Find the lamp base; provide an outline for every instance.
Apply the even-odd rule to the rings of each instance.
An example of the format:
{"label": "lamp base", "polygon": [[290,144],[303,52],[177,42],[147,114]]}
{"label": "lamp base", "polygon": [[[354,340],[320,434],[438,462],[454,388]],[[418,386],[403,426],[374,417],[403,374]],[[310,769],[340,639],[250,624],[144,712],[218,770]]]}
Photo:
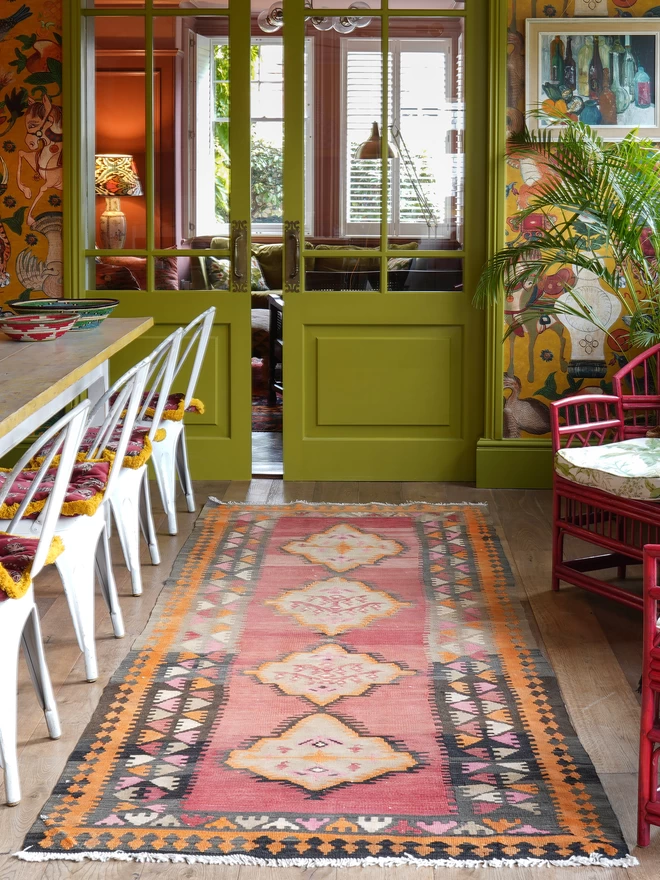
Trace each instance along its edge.
{"label": "lamp base", "polygon": [[106,197],[106,209],[100,217],[100,243],[102,249],[122,249],[125,243],[127,228],[126,217],[120,208],[120,198],[116,197]]}

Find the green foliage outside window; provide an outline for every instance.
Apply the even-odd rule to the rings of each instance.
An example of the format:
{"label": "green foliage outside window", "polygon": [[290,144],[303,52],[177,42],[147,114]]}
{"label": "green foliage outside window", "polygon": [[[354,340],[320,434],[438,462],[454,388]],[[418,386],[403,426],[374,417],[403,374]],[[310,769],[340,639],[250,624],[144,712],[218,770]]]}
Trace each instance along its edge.
{"label": "green foliage outside window", "polygon": [[[216,218],[219,223],[229,223],[230,163],[229,145],[230,77],[230,62],[229,45],[215,45],[214,52],[214,77],[215,83],[214,110],[216,118],[223,120],[215,123],[213,131],[215,164],[215,208]],[[283,158],[282,149],[265,140],[253,136],[251,150],[251,185],[252,219],[258,222],[282,223],[283,183]],[[251,46],[251,76],[254,77],[259,57],[259,46]]]}

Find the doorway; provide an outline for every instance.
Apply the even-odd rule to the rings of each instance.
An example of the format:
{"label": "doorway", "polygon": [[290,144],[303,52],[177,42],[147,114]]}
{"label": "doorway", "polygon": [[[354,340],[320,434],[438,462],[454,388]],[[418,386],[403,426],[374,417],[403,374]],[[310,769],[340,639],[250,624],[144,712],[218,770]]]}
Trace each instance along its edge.
{"label": "doorway", "polygon": [[[100,289],[120,300],[119,315],[153,314],[157,325],[151,338],[135,344],[116,369],[123,369],[172,330],[214,304],[217,319],[202,380],[206,414],[188,423],[193,474],[200,479],[247,479],[251,473],[279,474],[288,479],[471,480],[482,417],[483,325],[469,303],[485,250],[487,2],[473,0],[336,0],[332,16],[307,0],[217,0],[154,0],[149,4],[97,0],[77,21],[88,64],[78,85],[81,98],[78,187],[82,206],[76,266],[81,287],[94,297]],[[120,248],[99,239],[106,194],[99,180],[99,157],[128,156],[138,185],[120,198],[128,232]]]}

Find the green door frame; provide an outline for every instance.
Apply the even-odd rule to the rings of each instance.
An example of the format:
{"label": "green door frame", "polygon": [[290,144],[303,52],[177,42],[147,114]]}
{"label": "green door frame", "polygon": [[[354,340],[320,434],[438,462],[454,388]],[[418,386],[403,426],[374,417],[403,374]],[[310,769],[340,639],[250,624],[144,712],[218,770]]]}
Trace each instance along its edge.
{"label": "green door frame", "polygon": [[[250,314],[249,256],[250,252],[250,151],[244,148],[250,141],[250,113],[233,112],[229,140],[233,184],[230,196],[231,242],[227,249],[164,249],[155,247],[154,68],[153,36],[155,22],[160,18],[185,18],[191,16],[191,9],[158,7],[155,0],[145,0],[143,7],[87,8],[73,0],[64,4],[63,64],[64,136],[64,296],[75,298],[95,297],[97,292],[87,289],[88,263],[99,253],[89,245],[85,204],[90,200],[84,175],[89,179],[85,109],[94,99],[86,94],[88,69],[94,70],[94,48],[87,36],[86,21],[99,17],[138,18],[144,22],[146,248],[139,250],[102,251],[103,256],[137,256],[146,258],[147,279],[145,291],[110,291],[110,295],[121,301],[116,314],[125,317],[152,315],[157,323],[153,331],[113,360],[110,368],[120,373],[145,354],[173,329],[188,322],[214,304],[217,308],[213,331],[200,380],[202,395],[210,399],[210,412],[186,425],[192,477],[199,479],[249,479],[251,475]],[[244,261],[242,278],[232,271],[229,290],[173,291],[156,291],[154,257],[198,258],[203,255]],[[194,10],[194,17],[216,16],[228,19],[232,44],[246,47],[246,52],[234,51],[230,57],[230,105],[240,108],[250,107],[250,13],[243,0],[231,0],[229,5]]]}
{"label": "green door frame", "polygon": [[[486,386],[484,436],[477,445],[477,486],[485,488],[549,488],[552,484],[552,466],[551,443],[548,439],[518,439],[504,438],[503,425],[503,392],[504,354],[503,350],[504,318],[504,307],[502,299],[499,304],[488,309],[486,341]],[[489,181],[487,207],[489,220],[488,253],[492,254],[504,246],[506,169],[507,39],[509,12],[507,0],[491,0],[490,8],[489,105]]]}
{"label": "green door frame", "polygon": [[[388,249],[388,219],[384,211],[379,236],[381,291],[342,293],[305,292],[305,271],[291,281],[289,264],[284,282],[285,313],[283,342],[287,357],[284,423],[284,475],[291,479],[368,479],[373,480],[474,479],[476,444],[482,430],[481,400],[484,396],[483,343],[485,334],[483,314],[465,320],[466,293],[399,293],[386,291],[388,260],[398,252]],[[350,351],[350,369],[343,373],[344,386],[350,396],[353,377],[369,369],[360,360],[359,344],[363,337],[384,348],[386,342],[398,341],[401,350],[417,337],[435,351],[458,353],[457,384],[460,390],[451,395],[444,422],[432,427],[413,414],[410,428],[384,422],[360,422],[359,413],[346,425],[339,425],[333,410],[326,427],[317,422],[322,400],[319,380],[322,349]],[[466,244],[458,251],[415,251],[419,257],[463,258],[466,291],[473,290],[490,241],[495,235],[482,211],[488,173],[498,161],[483,151],[483,129],[489,95],[484,91],[489,72],[484,47],[494,36],[493,6],[499,8],[500,0],[482,3],[468,0],[464,9],[390,9],[385,1],[368,15],[381,21],[382,47],[388,46],[389,21],[400,17],[464,18],[467,64],[465,94],[467,162],[474,156],[465,184]],[[285,12],[285,196],[284,201],[285,235],[297,235],[302,241],[305,193],[303,184],[304,152],[303,122],[304,80],[302,65],[305,15],[304,0],[287,0]],[[383,51],[382,145],[382,205],[387,204],[388,151],[387,51]],[[359,258],[360,252],[347,247],[334,251],[333,256]],[[404,376],[392,395],[411,395],[403,386]],[[470,405],[466,388],[472,388],[479,401]],[[298,264],[315,253],[302,247]],[[349,401],[355,414],[360,404],[356,395]],[[337,14],[337,10],[323,9],[325,15]],[[422,395],[419,384],[411,394]],[[387,414],[384,404],[379,403],[381,413]],[[487,148],[495,149],[493,138]],[[468,341],[466,330],[474,334]],[[379,389],[391,387],[387,381]]]}

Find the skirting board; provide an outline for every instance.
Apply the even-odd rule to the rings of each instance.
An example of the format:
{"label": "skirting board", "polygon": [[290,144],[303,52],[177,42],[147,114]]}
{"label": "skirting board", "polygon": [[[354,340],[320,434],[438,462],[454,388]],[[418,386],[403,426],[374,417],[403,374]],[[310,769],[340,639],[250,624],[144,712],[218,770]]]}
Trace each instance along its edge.
{"label": "skirting board", "polygon": [[493,440],[481,439],[477,445],[477,475],[476,480],[478,488],[515,488],[528,489],[532,488],[547,489],[552,487],[552,456],[550,440]]}

